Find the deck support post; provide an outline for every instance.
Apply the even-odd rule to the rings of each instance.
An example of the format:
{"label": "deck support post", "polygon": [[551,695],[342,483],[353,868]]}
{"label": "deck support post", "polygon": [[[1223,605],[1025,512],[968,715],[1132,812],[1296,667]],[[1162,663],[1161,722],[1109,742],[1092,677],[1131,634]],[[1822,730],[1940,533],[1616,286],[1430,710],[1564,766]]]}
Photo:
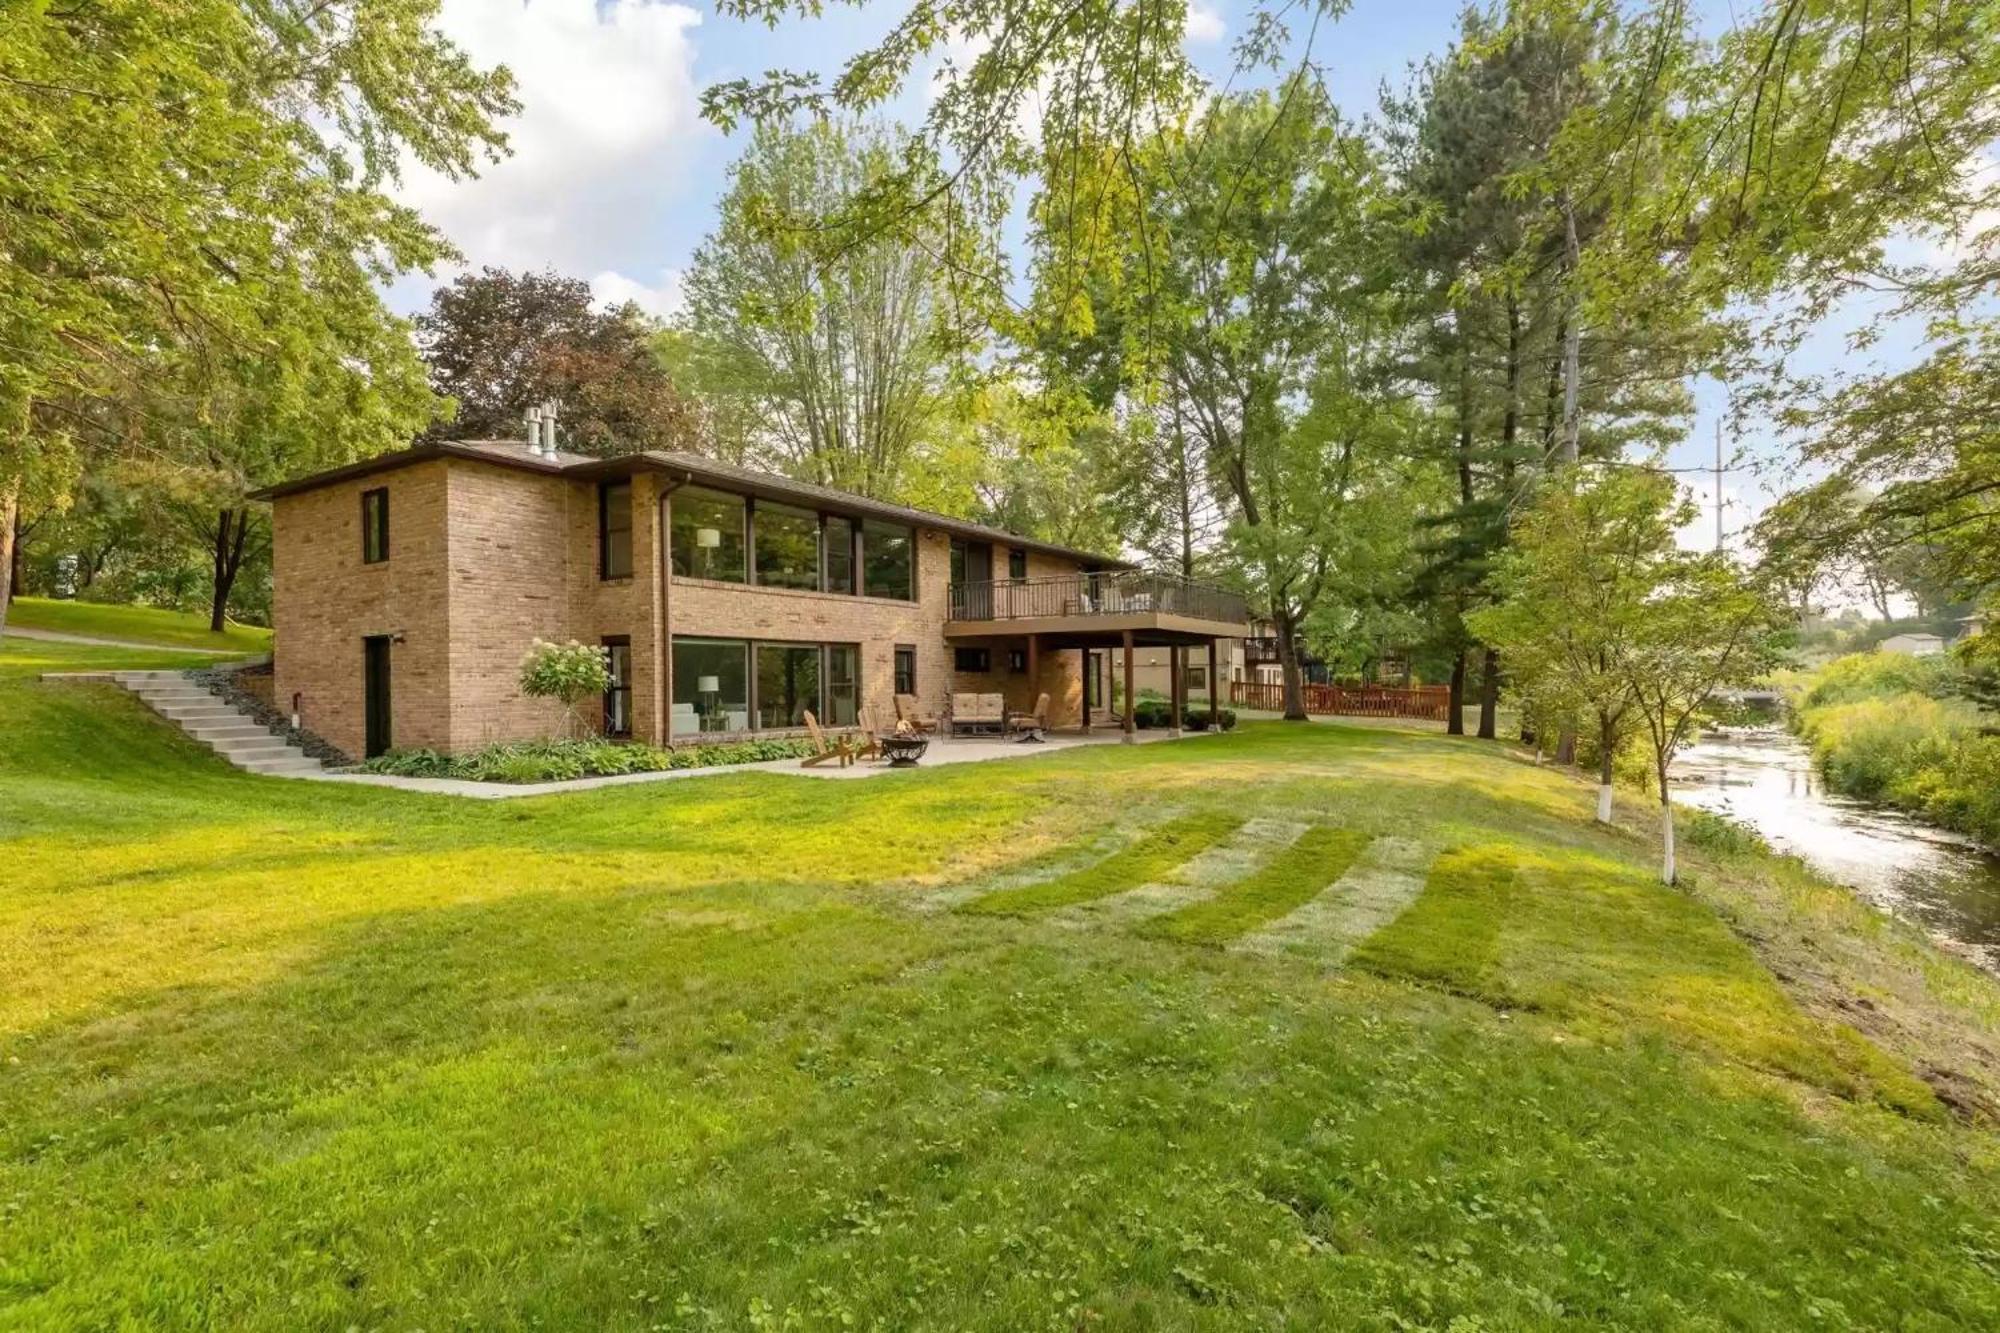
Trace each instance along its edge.
{"label": "deck support post", "polygon": [[1134,686],[1134,638],[1132,630],[1124,630],[1122,634],[1124,692],[1123,726],[1122,741],[1128,744],[1136,742],[1135,727],[1136,729]]}
{"label": "deck support post", "polygon": [[1217,641],[1212,638],[1208,640],[1207,659],[1207,673],[1210,731],[1219,730],[1219,702],[1218,648]]}
{"label": "deck support post", "polygon": [[1184,674],[1184,648],[1178,644],[1170,644],[1169,649],[1169,699],[1170,713],[1169,736],[1176,739],[1182,735]]}
{"label": "deck support post", "polygon": [[1039,651],[1039,635],[1031,632],[1027,637],[1027,671],[1029,684],[1028,699],[1029,706],[1032,710],[1039,693],[1040,674]]}

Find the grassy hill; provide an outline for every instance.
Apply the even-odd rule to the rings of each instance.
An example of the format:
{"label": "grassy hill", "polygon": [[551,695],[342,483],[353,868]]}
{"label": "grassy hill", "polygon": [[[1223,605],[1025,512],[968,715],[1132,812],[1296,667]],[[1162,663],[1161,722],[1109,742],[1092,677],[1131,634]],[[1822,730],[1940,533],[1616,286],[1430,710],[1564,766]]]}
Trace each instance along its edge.
{"label": "grassy hill", "polygon": [[232,624],[219,634],[210,631],[207,615],[153,608],[20,596],[8,610],[7,624],[96,638],[175,647],[212,649],[220,652],[250,654],[270,651],[271,630],[259,627]]}
{"label": "grassy hill", "polygon": [[1787,862],[1693,846],[1689,890],[1653,884],[1650,812],[1611,832],[1590,825],[1588,789],[1489,744],[1382,729],[1254,724],[1234,735],[823,783],[759,772],[490,804],[235,774],[106,686],[39,684],[59,645],[9,643],[0,658],[0,1202],[0,1327],[1163,1328],[1972,1327],[2000,1324],[2000,986]]}

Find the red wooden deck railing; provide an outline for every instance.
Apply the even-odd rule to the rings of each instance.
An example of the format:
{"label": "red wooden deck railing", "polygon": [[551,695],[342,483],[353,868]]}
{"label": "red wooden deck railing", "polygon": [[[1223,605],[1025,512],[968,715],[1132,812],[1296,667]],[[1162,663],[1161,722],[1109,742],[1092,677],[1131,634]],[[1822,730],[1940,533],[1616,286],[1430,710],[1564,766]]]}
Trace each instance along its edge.
{"label": "red wooden deck railing", "polygon": [[[1346,686],[1303,683],[1303,702],[1308,715],[1396,717],[1446,721],[1449,704],[1448,686],[1421,686],[1406,688],[1382,686]],[[1272,711],[1284,710],[1284,691],[1281,683],[1236,681],[1231,683],[1231,703],[1235,706]]]}

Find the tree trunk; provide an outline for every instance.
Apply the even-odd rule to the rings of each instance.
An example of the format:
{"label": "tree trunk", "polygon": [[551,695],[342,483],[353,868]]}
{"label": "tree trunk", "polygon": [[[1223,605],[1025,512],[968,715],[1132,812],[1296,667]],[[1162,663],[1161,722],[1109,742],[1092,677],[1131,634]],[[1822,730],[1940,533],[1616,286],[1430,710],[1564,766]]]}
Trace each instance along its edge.
{"label": "tree trunk", "polygon": [[1500,681],[1499,655],[1496,649],[1488,646],[1484,652],[1480,693],[1480,712],[1477,735],[1480,739],[1497,739],[1497,703]]}
{"label": "tree trunk", "polygon": [[1662,793],[1661,808],[1663,844],[1662,882],[1670,886],[1677,884],[1677,871],[1673,806],[1662,777]]}
{"label": "tree trunk", "polygon": [[1447,732],[1451,735],[1464,735],[1462,714],[1466,673],[1466,653],[1462,648],[1455,654],[1449,685]]}
{"label": "tree trunk", "polygon": [[1596,817],[1598,822],[1607,824],[1612,823],[1614,762],[1615,758],[1615,725],[1608,719],[1600,716],[1600,751],[1598,804]]}
{"label": "tree trunk", "polygon": [[219,634],[224,629],[228,600],[243,559],[250,519],[248,508],[219,510],[215,532],[210,630]]}
{"label": "tree trunk", "polygon": [[1563,411],[1561,456],[1564,463],[1575,463],[1579,455],[1580,413],[1580,310],[1575,291],[1580,265],[1580,247],[1576,229],[1574,206],[1565,192],[1562,202],[1565,225],[1565,276],[1569,289],[1565,294],[1563,361]]}
{"label": "tree trunk", "polygon": [[1296,628],[1289,613],[1276,613],[1273,618],[1276,629],[1283,685],[1284,707],[1284,721],[1309,721],[1303,702],[1302,679],[1296,644]]}
{"label": "tree trunk", "polygon": [[24,578],[23,569],[24,547],[27,534],[21,524],[17,493],[9,496],[10,503],[5,506],[13,511],[8,521],[9,532],[7,556],[8,569],[4,600],[9,605],[20,593]]}
{"label": "tree trunk", "polygon": [[4,634],[6,614],[14,595],[14,581],[13,570],[16,554],[15,536],[18,513],[19,482],[9,481],[0,486],[0,635]]}

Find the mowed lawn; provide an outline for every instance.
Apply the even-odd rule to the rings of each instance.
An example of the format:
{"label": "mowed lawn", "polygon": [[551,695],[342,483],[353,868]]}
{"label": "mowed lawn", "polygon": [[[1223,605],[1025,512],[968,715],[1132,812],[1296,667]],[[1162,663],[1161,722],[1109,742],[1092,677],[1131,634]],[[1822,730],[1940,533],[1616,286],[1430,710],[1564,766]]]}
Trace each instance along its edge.
{"label": "mowed lawn", "polygon": [[176,647],[210,649],[225,653],[246,654],[269,652],[273,635],[268,628],[231,624],[219,633],[210,629],[208,615],[146,607],[20,596],[8,609],[7,624],[87,637]]}
{"label": "mowed lawn", "polygon": [[0,647],[0,1328],[1436,1328],[1963,1328],[2000,1326],[2000,1144],[1991,1117],[2000,987],[1801,873],[1757,854],[1689,849],[1690,890],[1651,883],[1651,815],[1635,802],[1629,829],[1593,829],[1588,788],[1487,745],[1382,729],[1254,724],[1234,735],[831,782],[749,773],[497,803],[236,775],[108,686],[38,683],[34,673],[145,659],[20,641]]}

